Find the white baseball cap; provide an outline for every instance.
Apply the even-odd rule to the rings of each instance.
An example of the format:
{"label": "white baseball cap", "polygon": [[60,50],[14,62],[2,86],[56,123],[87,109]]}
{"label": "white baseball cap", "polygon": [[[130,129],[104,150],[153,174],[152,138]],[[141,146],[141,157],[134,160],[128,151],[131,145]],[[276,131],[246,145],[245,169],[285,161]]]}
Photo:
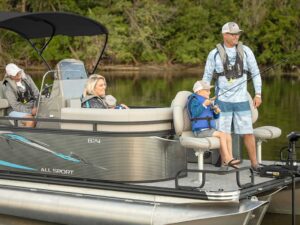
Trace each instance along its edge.
{"label": "white baseball cap", "polygon": [[237,23],[233,22],[229,22],[225,24],[224,24],[222,28],[222,34],[227,33],[234,34],[238,34],[244,31],[240,29]]}
{"label": "white baseball cap", "polygon": [[7,63],[5,70],[6,68],[6,74],[9,76],[13,76],[13,77],[17,75],[19,72],[23,72],[24,71],[15,64],[11,63],[9,63],[8,65]]}
{"label": "white baseball cap", "polygon": [[212,88],[213,86],[210,85],[206,82],[202,80],[198,81],[196,81],[193,87],[194,94],[195,93],[199,91],[200,90],[204,90],[202,89],[207,90],[208,90]]}

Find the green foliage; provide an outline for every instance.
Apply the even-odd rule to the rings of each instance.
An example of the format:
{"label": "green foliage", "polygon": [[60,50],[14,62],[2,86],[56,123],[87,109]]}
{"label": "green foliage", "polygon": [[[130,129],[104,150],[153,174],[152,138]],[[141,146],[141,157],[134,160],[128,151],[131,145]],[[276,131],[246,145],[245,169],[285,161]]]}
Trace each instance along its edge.
{"label": "green foliage", "polygon": [[[229,21],[236,21],[245,32],[241,37],[242,41],[252,49],[257,57],[259,64],[271,65],[285,58],[290,59],[283,66],[284,70],[299,69],[300,61],[300,44],[299,40],[300,32],[300,2],[296,0],[245,0],[241,1],[235,0],[220,1],[216,0],[114,0],[104,1],[82,0],[46,0],[42,1],[30,0],[17,0],[13,1],[3,0],[0,4],[0,10],[21,11],[63,11],[72,12],[92,18],[105,25],[109,31],[109,41],[105,55],[106,63],[151,63],[170,64],[174,63],[185,64],[199,64],[203,66],[209,52],[222,38],[220,32],[222,25]],[[98,38],[82,38],[81,40],[72,38],[54,39],[45,52],[45,57],[49,60],[57,61],[65,57],[71,57],[85,59],[88,64],[94,64],[98,49],[103,45],[103,40]],[[8,32],[3,31],[0,40],[0,62],[4,63],[14,58],[27,64],[31,61],[37,59],[36,53],[28,49],[27,43]],[[9,54],[3,52],[9,49]]]}

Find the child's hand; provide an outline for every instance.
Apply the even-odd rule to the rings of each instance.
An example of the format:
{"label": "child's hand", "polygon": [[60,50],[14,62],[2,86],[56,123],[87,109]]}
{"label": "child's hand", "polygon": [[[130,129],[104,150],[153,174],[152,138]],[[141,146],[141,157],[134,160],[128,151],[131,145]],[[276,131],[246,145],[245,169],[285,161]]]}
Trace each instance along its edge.
{"label": "child's hand", "polygon": [[212,104],[212,101],[209,99],[207,99],[202,103],[206,106],[208,106]]}
{"label": "child's hand", "polygon": [[128,109],[130,108],[128,106],[124,104],[120,104],[123,108]]}
{"label": "child's hand", "polygon": [[221,112],[220,107],[219,109],[218,105],[215,105],[212,107],[215,113],[217,114]]}

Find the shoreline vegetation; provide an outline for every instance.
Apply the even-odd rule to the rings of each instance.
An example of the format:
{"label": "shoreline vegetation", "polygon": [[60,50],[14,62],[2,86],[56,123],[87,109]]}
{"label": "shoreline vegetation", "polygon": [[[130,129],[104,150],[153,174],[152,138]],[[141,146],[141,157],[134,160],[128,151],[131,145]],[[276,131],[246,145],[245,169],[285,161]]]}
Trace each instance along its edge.
{"label": "shoreline vegetation", "polygon": [[[163,76],[172,77],[177,77],[188,76],[196,76],[200,78],[202,77],[204,70],[204,66],[196,65],[156,65],[152,64],[142,65],[116,64],[118,65],[102,65],[104,64],[98,66],[98,68],[95,73],[117,77],[147,76],[156,77],[165,77]],[[292,71],[283,73],[275,68],[276,69],[271,69],[262,74],[262,78],[287,78],[300,80],[300,71]],[[28,68],[24,68],[26,72],[34,77],[36,76],[40,76],[47,71],[46,67],[41,65],[36,66],[28,66]],[[263,72],[268,67],[261,66],[259,71]],[[4,79],[2,73],[0,75],[0,79]],[[2,71],[5,71],[5,68],[1,68]]]}
{"label": "shoreline vegetation", "polygon": [[[182,72],[186,72],[191,74],[194,73],[203,74],[204,72],[204,66],[196,65],[182,65],[178,64],[174,65],[156,65],[152,64],[138,65],[119,64],[115,65],[102,65],[98,66],[100,72],[101,71],[123,71],[128,72],[133,71],[131,72],[137,71],[135,72],[144,71],[151,71],[154,73],[166,71],[164,72],[175,72],[173,73],[180,72],[182,75]],[[268,77],[276,77],[278,73],[282,73],[281,76],[299,77],[300,79],[300,68],[295,68],[294,70],[283,73],[280,69],[276,69],[276,67],[268,69],[268,68],[273,66],[259,66],[260,68],[260,72],[267,70],[263,75],[265,75]]]}
{"label": "shoreline vegetation", "polygon": [[[98,70],[111,71],[115,70],[122,71],[142,71],[146,70],[161,71],[185,71],[189,73],[202,73],[209,52],[222,40],[221,31],[222,25],[229,21],[234,21],[238,23],[243,31],[240,40],[252,49],[255,55],[261,71],[273,65],[275,67],[267,71],[266,76],[281,76],[281,74],[290,74],[294,76],[300,76],[300,0],[231,0],[225,1],[203,0],[134,0],[88,1],[68,0],[45,1],[25,0],[1,0],[0,5],[0,11],[21,12],[40,12],[59,11],[75,13],[95,20],[106,26],[109,32],[108,44],[103,57],[102,65],[98,66]],[[54,66],[59,60],[66,58],[82,59],[89,69],[94,63],[104,42],[104,37],[68,37],[60,36],[53,39],[43,55],[50,65]],[[0,66],[3,67],[10,62],[16,63],[27,70],[40,69],[45,70],[37,54],[25,40],[14,33],[0,28]],[[36,48],[42,47],[46,40],[34,40]]]}

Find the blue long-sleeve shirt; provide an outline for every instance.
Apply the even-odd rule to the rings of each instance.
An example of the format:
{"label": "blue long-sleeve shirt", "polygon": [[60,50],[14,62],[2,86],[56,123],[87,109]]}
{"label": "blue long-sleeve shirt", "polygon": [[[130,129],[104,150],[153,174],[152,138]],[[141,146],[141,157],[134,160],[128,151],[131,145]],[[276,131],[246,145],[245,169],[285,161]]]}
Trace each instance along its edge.
{"label": "blue long-sleeve shirt", "polygon": [[[190,112],[192,116],[192,117],[196,118],[194,117],[201,117],[201,115],[205,109],[205,106],[203,104],[199,104],[198,100],[196,98],[192,98],[194,99],[191,99],[190,106]],[[220,114],[218,113],[217,115],[213,110],[213,117],[214,119],[218,119]],[[206,107],[211,107],[209,106],[208,106]]]}
{"label": "blue long-sleeve shirt", "polygon": [[[245,72],[243,76],[232,81],[228,81],[225,76],[219,76],[216,83],[216,94],[220,95],[218,99],[225,102],[241,102],[248,101],[247,90],[247,75]],[[244,56],[243,62],[244,70],[250,71],[253,81],[254,88],[256,94],[261,94],[262,82],[259,69],[254,55],[251,49],[243,44]],[[218,74],[219,73],[224,71],[222,61],[220,56],[217,52],[217,50],[215,47],[209,54],[206,62],[203,80],[210,84],[215,70]],[[224,47],[226,52],[228,56],[229,62],[232,66],[235,64],[237,52],[235,47],[231,48]],[[230,89],[230,91],[226,91]],[[222,93],[227,92],[224,94]]]}
{"label": "blue long-sleeve shirt", "polygon": [[[216,124],[214,120],[215,119],[219,118],[219,114],[215,113],[211,106],[206,106],[203,104],[205,100],[205,98],[204,98],[200,96],[196,97],[193,97],[189,100],[188,105],[189,114],[190,118],[192,121],[192,131],[197,131],[209,128],[216,128]],[[213,120],[197,120],[197,117],[198,118],[205,118],[208,117],[213,118]],[[196,120],[192,120],[195,119],[196,119]]]}

